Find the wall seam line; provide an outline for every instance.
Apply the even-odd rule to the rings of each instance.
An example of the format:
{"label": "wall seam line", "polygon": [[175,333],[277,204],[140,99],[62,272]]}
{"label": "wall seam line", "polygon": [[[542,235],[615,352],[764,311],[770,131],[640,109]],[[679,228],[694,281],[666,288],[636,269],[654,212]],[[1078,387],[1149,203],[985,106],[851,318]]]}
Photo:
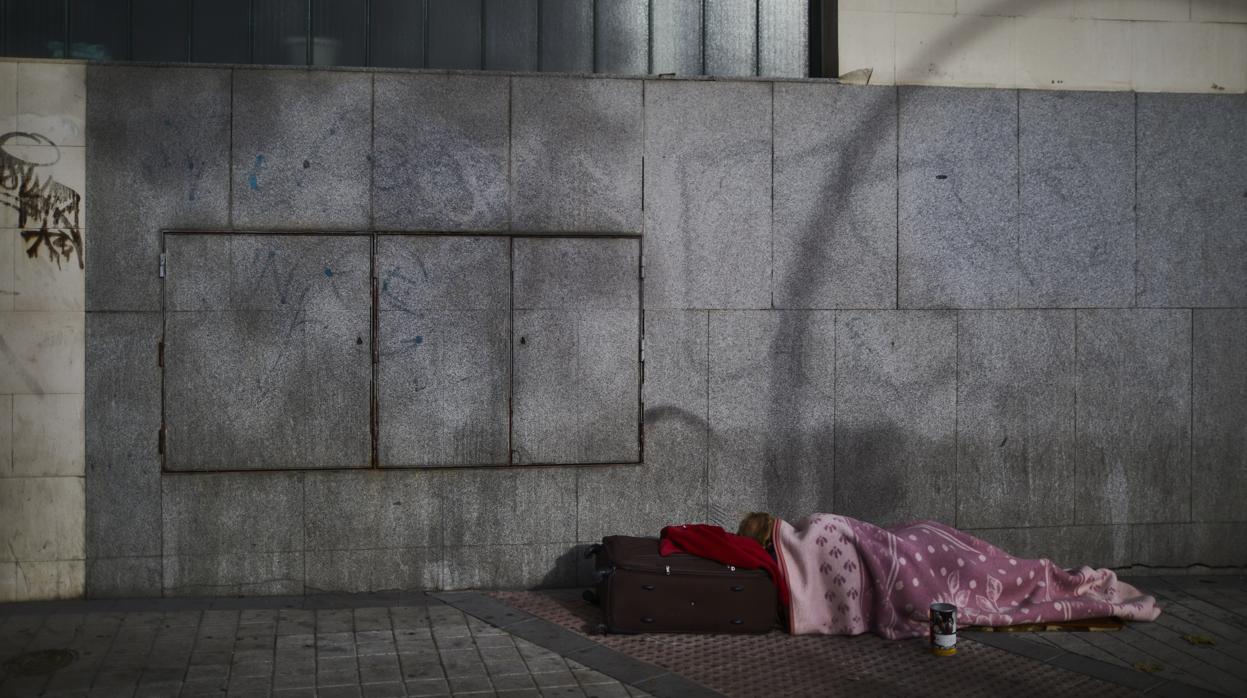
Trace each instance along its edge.
{"label": "wall seam line", "polygon": [[[1081,385],[1081,373],[1079,361],[1078,332],[1080,310],[1074,309],[1074,330],[1073,334],[1074,346],[1074,363],[1073,367],[1074,373],[1074,436],[1073,465],[1074,485],[1078,488],[1081,456],[1080,431],[1079,396]],[[1072,513],[1073,525],[1079,525],[1078,510],[1078,497],[1074,496],[1072,500]]]}
{"label": "wall seam line", "polygon": [[300,473],[302,514],[301,512],[302,530],[302,556],[303,570],[301,582],[302,591],[305,595],[308,587],[307,578],[307,559],[308,555],[307,524],[307,504],[306,483],[307,477],[306,473]]}
{"label": "wall seam line", "polygon": [[706,362],[705,377],[706,381],[705,400],[705,432],[706,436],[704,458],[704,475],[707,517],[713,524],[711,504],[710,468],[712,444],[712,430],[710,404],[711,390],[711,339],[710,326],[711,310],[705,310],[706,335]]}
{"label": "wall seam line", "polygon": [[1194,390],[1195,374],[1195,330],[1194,325],[1195,311],[1192,307],[1189,311],[1190,352],[1189,359],[1188,392],[1188,413],[1189,421],[1188,444],[1188,521],[1195,523],[1193,475],[1195,467],[1194,450],[1195,439],[1194,420],[1195,398]]}
{"label": "wall seam line", "polygon": [[375,94],[376,72],[370,72],[370,94],[369,153],[368,157],[369,163],[368,206],[368,225],[370,231],[375,230],[375,179],[376,161],[375,138],[376,123],[375,102]]}
{"label": "wall seam line", "polygon": [[770,110],[771,114],[770,135],[770,258],[770,308],[775,309],[775,184],[775,84],[772,80],[770,84]]}
{"label": "wall seam line", "polygon": [[901,147],[901,90],[899,85],[894,85],[895,127],[895,220],[895,290],[894,309],[900,309],[900,266],[901,250],[900,245],[901,211],[900,205],[901,173],[900,153]]}
{"label": "wall seam line", "polygon": [[832,401],[832,463],[831,484],[832,500],[831,504],[833,512],[840,509],[836,504],[839,500],[837,485],[837,472],[839,463],[837,445],[837,428],[839,417],[838,397],[839,393],[838,381],[839,377],[838,354],[838,343],[840,332],[840,321],[841,311],[835,310],[832,314],[833,348],[833,355],[832,368],[833,372]]}
{"label": "wall seam line", "polygon": [[235,110],[234,103],[237,70],[232,68],[229,71],[230,81],[229,118],[229,140],[227,156],[227,169],[228,173],[227,192],[227,225],[232,231],[234,228],[234,209],[233,194],[234,172],[234,116]]}
{"label": "wall seam line", "polygon": [[509,232],[514,230],[514,204],[515,200],[514,187],[515,186],[513,173],[514,167],[513,149],[514,131],[513,117],[514,89],[515,78],[512,76],[507,78],[507,163],[506,167],[507,185],[507,196],[506,229]]}
{"label": "wall seam line", "polygon": [[954,339],[955,343],[954,384],[954,469],[953,488],[954,506],[953,515],[954,527],[959,526],[959,514],[960,430],[959,420],[960,414],[960,389],[961,385],[960,372],[960,330],[962,315],[962,309],[956,309],[955,314]]}
{"label": "wall seam line", "polygon": [[1023,215],[1022,210],[1022,154],[1021,131],[1021,89],[1015,89],[1015,176],[1016,193],[1014,215],[1015,238],[1014,257],[1014,307],[1022,307],[1021,297],[1023,277],[1022,268],[1021,231]]}
{"label": "wall seam line", "polygon": [[1133,286],[1133,292],[1131,303],[1132,307],[1138,307],[1139,291],[1138,269],[1139,265],[1138,245],[1139,171],[1138,167],[1139,155],[1138,101],[1138,92],[1132,94],[1133,102],[1134,132],[1133,142],[1134,178],[1132,215],[1133,221],[1133,262],[1132,266]]}

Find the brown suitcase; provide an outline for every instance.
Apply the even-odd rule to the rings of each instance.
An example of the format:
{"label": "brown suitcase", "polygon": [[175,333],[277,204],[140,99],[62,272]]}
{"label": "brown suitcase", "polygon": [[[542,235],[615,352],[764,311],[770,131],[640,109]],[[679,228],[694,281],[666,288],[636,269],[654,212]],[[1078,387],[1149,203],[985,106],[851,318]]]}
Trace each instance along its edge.
{"label": "brown suitcase", "polygon": [[596,557],[596,600],[604,611],[606,631],[618,633],[664,632],[693,633],[765,633],[777,625],[777,591],[769,575],[763,570],[740,569],[688,554],[660,555],[658,538],[609,536],[587,553]]}

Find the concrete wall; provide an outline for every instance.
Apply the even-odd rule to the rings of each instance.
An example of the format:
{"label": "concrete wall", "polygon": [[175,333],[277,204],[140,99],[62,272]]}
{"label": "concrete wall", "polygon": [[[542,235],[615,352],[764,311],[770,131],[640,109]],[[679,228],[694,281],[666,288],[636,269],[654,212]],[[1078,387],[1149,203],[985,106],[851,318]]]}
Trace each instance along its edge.
{"label": "concrete wall", "polygon": [[83,392],[84,274],[81,240],[87,230],[85,194],[85,68],[81,63],[0,61],[0,240],[0,601],[81,596],[84,586],[84,489]]}
{"label": "concrete wall", "polygon": [[[667,522],[706,521],[732,526],[745,510],[769,510],[790,518],[825,509],[884,523],[936,517],[1026,554],[1099,565],[1247,565],[1243,418],[1247,403],[1247,98],[1237,95],[1167,95],[841,86],[820,82],[727,81],[90,65],[87,72],[88,188],[94,231],[88,238],[86,350],[87,594],[99,596],[573,584],[582,573],[581,546],[610,533],[652,534]],[[358,451],[364,422],[357,402],[374,342],[379,422],[406,420],[384,454]],[[640,379],[643,462],[628,465],[626,410],[611,405]],[[189,411],[227,436],[180,453],[173,423]],[[415,291],[378,291],[376,336],[363,325],[367,279],[424,279]],[[382,252],[453,234],[476,252]],[[639,302],[644,351],[628,355],[626,314]],[[556,238],[544,263],[521,260],[531,236]],[[201,373],[194,390],[170,382],[177,361]],[[550,446],[536,457],[514,454],[521,438]],[[319,418],[341,438],[296,429]],[[282,232],[323,233],[297,249]],[[514,419],[526,404],[536,428],[525,433]],[[628,244],[640,244],[643,272],[629,266]],[[489,252],[489,239],[510,245],[509,261]],[[350,253],[350,240],[374,240],[375,249]],[[476,430],[461,440],[447,414]],[[512,422],[498,416],[505,394]]]}
{"label": "concrete wall", "polygon": [[1247,92],[1247,3],[1240,0],[841,0],[838,5],[839,66],[841,74],[871,68],[870,83],[1095,90],[1134,90],[1144,92]]}

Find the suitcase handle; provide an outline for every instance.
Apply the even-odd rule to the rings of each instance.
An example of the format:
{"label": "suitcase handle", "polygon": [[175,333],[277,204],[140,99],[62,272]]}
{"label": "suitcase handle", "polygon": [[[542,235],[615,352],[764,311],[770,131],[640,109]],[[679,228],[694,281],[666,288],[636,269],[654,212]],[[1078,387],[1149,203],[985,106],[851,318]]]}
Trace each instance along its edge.
{"label": "suitcase handle", "polygon": [[730,590],[734,592],[742,592],[744,591],[744,587],[739,585],[734,585],[730,587]]}
{"label": "suitcase handle", "polygon": [[654,618],[650,617],[644,617],[641,619],[643,623],[652,623],[654,622]]}
{"label": "suitcase handle", "polygon": [[655,586],[651,584],[644,584],[643,586],[642,584],[642,589],[647,591],[651,591],[655,590]]}
{"label": "suitcase handle", "polygon": [[729,622],[734,625],[739,625],[743,624],[743,620],[738,618],[737,619],[733,619]]}
{"label": "suitcase handle", "polygon": [[603,547],[601,543],[596,543],[587,547],[587,548],[583,558],[588,559],[596,555]]}

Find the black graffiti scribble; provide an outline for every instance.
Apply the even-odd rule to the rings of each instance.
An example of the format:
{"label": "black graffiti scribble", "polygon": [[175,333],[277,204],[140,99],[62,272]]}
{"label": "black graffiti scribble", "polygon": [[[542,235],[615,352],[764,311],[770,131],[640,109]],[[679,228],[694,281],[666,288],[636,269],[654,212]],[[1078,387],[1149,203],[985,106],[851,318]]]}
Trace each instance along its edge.
{"label": "black graffiti scribble", "polygon": [[[60,159],[60,150],[51,140],[41,134],[18,132],[11,132],[0,136],[0,204],[16,210],[23,241],[28,244],[27,253],[30,258],[36,258],[41,247],[46,248],[49,258],[60,267],[62,262],[76,257],[79,268],[83,270],[83,243],[80,227],[81,195],[68,186],[54,180],[50,175],[41,176],[37,170],[53,166]],[[50,146],[48,157],[39,162],[30,162],[10,153],[6,146],[12,138],[22,145]],[[40,227],[27,230],[27,225]]]}

